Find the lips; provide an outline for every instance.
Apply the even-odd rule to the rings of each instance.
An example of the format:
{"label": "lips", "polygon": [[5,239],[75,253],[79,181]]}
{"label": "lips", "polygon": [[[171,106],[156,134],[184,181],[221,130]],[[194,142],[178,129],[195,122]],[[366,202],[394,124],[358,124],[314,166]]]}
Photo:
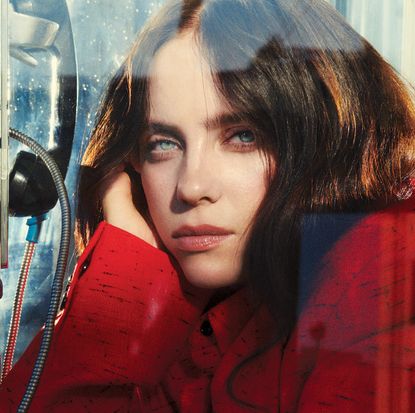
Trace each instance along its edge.
{"label": "lips", "polygon": [[173,232],[171,237],[175,240],[177,249],[188,252],[200,252],[212,249],[216,247],[232,235],[232,231],[219,227],[208,225],[202,225],[198,226],[184,226]]}

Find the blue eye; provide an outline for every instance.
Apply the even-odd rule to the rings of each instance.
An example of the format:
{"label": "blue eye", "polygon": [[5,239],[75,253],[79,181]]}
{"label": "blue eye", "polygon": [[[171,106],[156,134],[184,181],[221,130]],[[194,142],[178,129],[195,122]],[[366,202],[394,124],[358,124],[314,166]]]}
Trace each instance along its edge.
{"label": "blue eye", "polygon": [[239,132],[232,137],[235,138],[239,138],[240,141],[244,143],[251,143],[255,141],[255,138],[252,132],[250,131],[241,131],[243,132]]}
{"label": "blue eye", "polygon": [[231,150],[235,152],[253,152],[257,150],[257,140],[255,134],[251,130],[247,129],[242,129],[242,130],[231,132],[225,142],[226,146]]}
{"label": "blue eye", "polygon": [[146,159],[153,162],[165,160],[170,159],[176,156],[181,149],[181,145],[176,141],[172,139],[157,137],[152,137],[147,143],[145,147],[144,155]]}
{"label": "blue eye", "polygon": [[166,151],[173,150],[177,148],[177,144],[174,142],[167,140],[159,140],[161,141],[154,142],[153,150],[157,150]]}
{"label": "blue eye", "polygon": [[243,130],[238,132],[234,133],[227,139],[226,143],[239,152],[246,152],[256,150],[256,140],[255,136],[253,132],[249,130]]}
{"label": "blue eye", "polygon": [[147,151],[150,152],[165,152],[172,151],[176,150],[180,148],[180,146],[176,141],[168,139],[153,139],[155,140],[150,140],[147,145]]}

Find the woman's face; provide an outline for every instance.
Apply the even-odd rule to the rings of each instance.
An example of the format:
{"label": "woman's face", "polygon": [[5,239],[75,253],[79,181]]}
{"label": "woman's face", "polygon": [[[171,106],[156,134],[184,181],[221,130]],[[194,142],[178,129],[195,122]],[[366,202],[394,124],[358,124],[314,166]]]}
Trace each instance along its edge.
{"label": "woman's face", "polygon": [[266,192],[266,161],[257,146],[255,137],[247,123],[238,119],[230,110],[215,88],[209,69],[190,33],[171,40],[159,50],[152,64],[150,74],[150,100],[149,131],[142,141],[140,147],[141,159],[139,169],[150,213],[156,229],[165,246],[179,263],[188,281],[199,287],[212,288],[226,287],[237,283],[241,272],[241,262],[251,221]]}

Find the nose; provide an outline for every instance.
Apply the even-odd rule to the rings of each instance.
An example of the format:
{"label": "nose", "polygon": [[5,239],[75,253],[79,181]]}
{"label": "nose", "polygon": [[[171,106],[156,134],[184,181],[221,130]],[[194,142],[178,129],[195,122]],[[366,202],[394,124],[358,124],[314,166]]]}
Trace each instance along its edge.
{"label": "nose", "polygon": [[217,202],[221,195],[220,169],[218,163],[214,161],[212,156],[205,151],[201,151],[198,155],[189,156],[185,156],[182,164],[179,170],[178,175],[176,192],[177,200],[181,203],[192,206],[196,206],[204,203],[208,204]]}

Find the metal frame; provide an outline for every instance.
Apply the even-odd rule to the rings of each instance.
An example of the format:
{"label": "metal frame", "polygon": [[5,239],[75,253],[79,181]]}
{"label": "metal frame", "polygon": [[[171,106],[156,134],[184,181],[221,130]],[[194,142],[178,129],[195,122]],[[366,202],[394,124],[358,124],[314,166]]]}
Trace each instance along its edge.
{"label": "metal frame", "polygon": [[0,15],[0,20],[1,24],[0,31],[0,78],[0,107],[1,111],[0,116],[0,209],[0,244],[1,268],[8,266],[8,216],[9,194],[9,171],[8,148],[9,144],[8,140],[9,130],[9,112],[8,108],[9,96],[9,57],[8,14],[9,0],[1,0]]}

